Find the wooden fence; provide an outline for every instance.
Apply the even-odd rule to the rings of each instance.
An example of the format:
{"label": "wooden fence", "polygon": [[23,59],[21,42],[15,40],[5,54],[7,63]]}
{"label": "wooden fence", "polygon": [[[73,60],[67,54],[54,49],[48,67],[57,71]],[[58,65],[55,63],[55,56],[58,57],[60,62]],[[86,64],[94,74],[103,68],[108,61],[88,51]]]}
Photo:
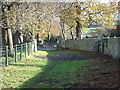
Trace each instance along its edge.
{"label": "wooden fence", "polygon": [[22,59],[23,58],[27,58],[25,57],[32,55],[30,54],[36,51],[36,47],[38,46],[36,46],[37,44],[33,41],[34,42],[30,42],[18,45],[14,45],[14,47],[11,51],[8,46],[2,47],[0,49],[0,66],[8,66],[10,63],[14,61],[15,62],[16,62]]}

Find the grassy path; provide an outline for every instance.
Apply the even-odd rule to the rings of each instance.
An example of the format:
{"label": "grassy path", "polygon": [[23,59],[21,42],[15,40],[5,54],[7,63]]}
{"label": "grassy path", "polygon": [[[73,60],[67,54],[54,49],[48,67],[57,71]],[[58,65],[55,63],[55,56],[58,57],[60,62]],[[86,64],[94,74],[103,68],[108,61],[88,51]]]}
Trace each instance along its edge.
{"label": "grassy path", "polygon": [[[80,52],[74,51],[38,51],[31,56],[16,63],[10,63],[12,64],[7,67],[4,67],[2,71],[3,77],[2,76],[3,83],[2,87],[5,88],[66,88],[83,87],[93,87],[88,84],[90,82],[88,82],[90,78],[87,76],[85,76],[86,74],[90,72],[90,70],[97,70],[101,68],[101,67],[94,65],[91,64],[96,61],[95,60],[95,59],[77,60],[70,60],[65,61],[55,60],[49,60],[49,58],[43,58],[37,57],[35,56],[49,57],[49,55],[53,55],[53,57],[56,53],[61,54],[71,53],[74,54],[80,54]],[[115,65],[114,67],[116,67]],[[94,88],[94,85],[93,86]]]}

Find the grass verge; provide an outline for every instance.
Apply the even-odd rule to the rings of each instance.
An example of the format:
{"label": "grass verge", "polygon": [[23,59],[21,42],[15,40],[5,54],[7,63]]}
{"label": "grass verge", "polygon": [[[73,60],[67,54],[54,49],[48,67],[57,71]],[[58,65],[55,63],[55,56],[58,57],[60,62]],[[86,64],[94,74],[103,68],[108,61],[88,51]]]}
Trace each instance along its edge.
{"label": "grass verge", "polygon": [[56,88],[69,87],[69,83],[70,84],[81,82],[85,82],[85,78],[79,77],[77,77],[78,74],[87,72],[90,68],[95,68],[93,67],[85,67],[93,60],[86,60],[76,61],[78,60],[72,61],[59,61],[43,59],[37,58],[33,56],[36,55],[47,56],[49,54],[62,53],[73,53],[78,54],[78,52],[68,51],[39,51],[35,53],[31,56],[27,58],[17,62],[18,63],[11,63],[8,67],[4,67],[2,71],[3,77],[2,76],[3,83],[2,87],[5,88],[34,88]]}

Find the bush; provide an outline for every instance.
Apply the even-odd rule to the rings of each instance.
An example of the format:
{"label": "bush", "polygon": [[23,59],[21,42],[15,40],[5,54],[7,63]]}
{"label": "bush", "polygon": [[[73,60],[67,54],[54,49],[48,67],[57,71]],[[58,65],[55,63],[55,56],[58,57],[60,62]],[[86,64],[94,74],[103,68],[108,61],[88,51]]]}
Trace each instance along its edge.
{"label": "bush", "polygon": [[58,43],[56,42],[61,40],[61,36],[51,36],[50,40],[49,42],[48,38],[45,38],[44,42],[47,43],[52,43],[50,44]]}

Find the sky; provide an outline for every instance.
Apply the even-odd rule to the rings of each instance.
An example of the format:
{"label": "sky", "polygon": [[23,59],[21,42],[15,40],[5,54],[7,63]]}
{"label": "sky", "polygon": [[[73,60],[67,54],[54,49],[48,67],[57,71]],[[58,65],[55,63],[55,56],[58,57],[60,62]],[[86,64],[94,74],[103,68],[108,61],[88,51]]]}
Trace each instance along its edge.
{"label": "sky", "polygon": [[114,2],[112,1],[116,2],[120,1],[120,0],[99,0],[100,2],[105,3]]}

